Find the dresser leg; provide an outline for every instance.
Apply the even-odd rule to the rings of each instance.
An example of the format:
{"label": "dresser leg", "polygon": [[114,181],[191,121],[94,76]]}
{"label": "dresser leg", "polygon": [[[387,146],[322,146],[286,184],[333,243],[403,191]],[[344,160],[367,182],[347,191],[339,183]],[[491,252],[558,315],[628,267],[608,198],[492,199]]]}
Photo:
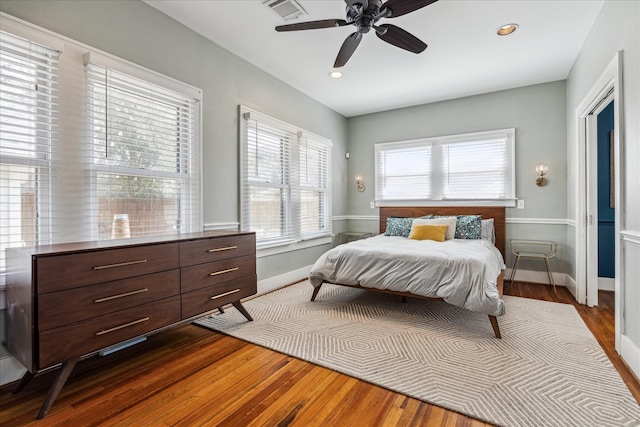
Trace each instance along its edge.
{"label": "dresser leg", "polygon": [[15,394],[21,391],[30,381],[35,375],[36,374],[29,372],[31,371],[27,371],[20,380],[15,386],[12,391],[12,394]]}
{"label": "dresser leg", "polygon": [[241,302],[238,300],[239,301],[232,302],[233,306],[245,316],[243,317],[246,317],[248,321],[253,321],[253,319],[246,309],[242,306]]}
{"label": "dresser leg", "polygon": [[63,363],[55,380],[50,389],[46,399],[38,414],[37,418],[40,419],[44,418],[47,414],[75,366],[79,359],[80,358],[75,358]]}

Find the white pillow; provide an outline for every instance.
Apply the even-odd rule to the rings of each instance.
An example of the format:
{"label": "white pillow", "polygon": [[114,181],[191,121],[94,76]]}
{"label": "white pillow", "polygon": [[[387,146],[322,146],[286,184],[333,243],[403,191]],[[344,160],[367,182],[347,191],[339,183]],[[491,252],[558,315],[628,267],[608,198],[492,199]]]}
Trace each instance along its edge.
{"label": "white pillow", "polygon": [[447,217],[428,219],[422,219],[418,218],[413,220],[412,225],[412,232],[415,225],[446,225],[447,229],[445,237],[446,240],[452,239],[454,238],[457,220],[457,217],[453,216],[451,217]]}
{"label": "white pillow", "polygon": [[490,241],[491,241],[491,243],[495,244],[495,240],[494,219],[492,218],[490,219],[482,220],[481,223],[481,235],[482,239],[486,239]]}

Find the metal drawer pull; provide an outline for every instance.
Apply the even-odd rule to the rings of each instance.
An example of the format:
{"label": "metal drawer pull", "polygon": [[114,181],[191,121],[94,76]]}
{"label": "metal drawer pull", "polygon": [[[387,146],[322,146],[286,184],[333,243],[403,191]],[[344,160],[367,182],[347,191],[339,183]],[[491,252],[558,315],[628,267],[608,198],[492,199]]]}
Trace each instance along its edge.
{"label": "metal drawer pull", "polygon": [[150,319],[149,317],[145,317],[138,320],[134,321],[118,326],[98,332],[94,335],[98,336],[102,335],[131,326],[148,321]]}
{"label": "metal drawer pull", "polygon": [[240,291],[240,289],[237,289],[230,291],[214,296],[210,297],[211,300],[213,300],[226,296],[236,293]]}
{"label": "metal drawer pull", "polygon": [[234,267],[234,268],[223,270],[215,272],[209,273],[210,276],[214,276],[234,271],[239,270],[239,267]]}
{"label": "metal drawer pull", "polygon": [[98,303],[112,300],[141,293],[149,291],[147,287],[142,289],[138,290],[120,294],[107,297],[101,298],[94,300],[94,303]]}
{"label": "metal drawer pull", "polygon": [[207,252],[216,252],[230,250],[239,248],[236,246],[228,246],[230,247],[226,247],[211,249],[207,250]]}
{"label": "metal drawer pull", "polygon": [[144,260],[140,260],[127,262],[112,264],[100,266],[94,266],[93,268],[94,270],[98,270],[116,267],[132,265],[136,264],[145,263],[149,260],[145,259],[142,259]]}

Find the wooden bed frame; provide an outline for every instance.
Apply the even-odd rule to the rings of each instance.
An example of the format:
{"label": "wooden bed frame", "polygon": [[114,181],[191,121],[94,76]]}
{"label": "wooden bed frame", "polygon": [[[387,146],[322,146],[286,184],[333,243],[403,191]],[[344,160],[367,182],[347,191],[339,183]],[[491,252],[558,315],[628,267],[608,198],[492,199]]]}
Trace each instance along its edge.
{"label": "wooden bed frame", "polygon": [[[506,238],[505,207],[494,207],[480,206],[476,207],[466,206],[459,207],[381,207],[380,211],[379,230],[381,234],[385,232],[386,228],[387,219],[391,217],[417,217],[430,214],[433,215],[452,216],[459,215],[482,215],[483,219],[494,218],[495,245],[505,258]],[[410,297],[434,300],[443,300],[439,298],[431,298],[422,296],[407,292],[402,292],[369,288],[356,285],[346,285],[337,283],[332,284],[403,296],[403,301],[405,297]],[[496,316],[488,315],[489,319],[496,338],[501,338],[501,334]],[[504,271],[501,271],[497,279],[497,287],[501,298],[503,296],[504,276]],[[314,301],[322,285],[322,284],[314,289],[311,300]]]}

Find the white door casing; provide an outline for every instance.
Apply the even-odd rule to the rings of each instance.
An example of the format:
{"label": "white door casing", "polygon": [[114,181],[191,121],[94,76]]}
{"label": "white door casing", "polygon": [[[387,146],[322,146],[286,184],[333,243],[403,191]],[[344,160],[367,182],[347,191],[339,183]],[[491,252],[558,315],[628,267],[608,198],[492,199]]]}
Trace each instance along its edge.
{"label": "white door casing", "polygon": [[577,289],[576,298],[579,303],[591,306],[597,305],[598,280],[597,267],[597,203],[594,199],[597,192],[597,161],[595,132],[597,128],[596,114],[609,103],[604,101],[610,95],[614,103],[614,130],[615,198],[615,253],[615,349],[620,354],[620,340],[624,325],[623,299],[624,291],[622,276],[624,256],[621,252],[621,233],[624,208],[623,183],[621,178],[624,174],[622,152],[624,139],[622,89],[622,67],[623,53],[619,50],[575,111],[576,134],[578,138],[576,166],[578,189],[576,196],[576,283]]}

